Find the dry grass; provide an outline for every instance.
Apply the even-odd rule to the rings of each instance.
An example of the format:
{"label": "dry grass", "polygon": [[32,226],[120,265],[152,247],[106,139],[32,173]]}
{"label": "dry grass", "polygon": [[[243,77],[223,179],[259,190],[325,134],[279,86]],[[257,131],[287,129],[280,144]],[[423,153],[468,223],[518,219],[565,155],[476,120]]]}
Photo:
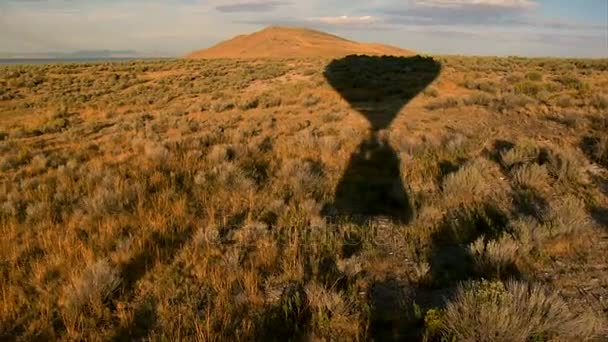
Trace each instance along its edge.
{"label": "dry grass", "polygon": [[594,320],[584,316],[578,316],[571,313],[566,304],[557,293],[547,291],[541,286],[511,281],[506,283],[484,281],[468,283],[460,287],[455,299],[447,305],[444,320],[444,326],[446,337],[453,338],[458,341],[511,341],[548,340],[588,340],[596,337],[600,328]]}
{"label": "dry grass", "polygon": [[[329,59],[166,61],[0,67],[0,302],[0,340],[282,340],[293,339],[344,340],[416,340],[446,337],[461,340],[502,340],[607,338],[578,314],[589,303],[606,308],[606,231],[602,225],[608,202],[605,137],[607,62],[603,60],[437,57],[442,72],[425,90],[407,69],[402,84],[388,84],[366,101],[348,103],[323,75]],[[336,191],[355,158],[366,160],[374,149],[357,155],[358,146],[374,134],[395,170],[388,197],[403,199],[411,213],[405,222],[382,216],[349,218],[334,214]],[[371,133],[373,121],[360,114],[371,107],[381,114],[386,107],[398,112],[389,125]],[[534,280],[544,286],[497,282],[512,277]],[[599,311],[589,314],[606,327],[606,315]],[[483,276],[491,283],[468,283]],[[569,96],[568,107],[559,98]]]}

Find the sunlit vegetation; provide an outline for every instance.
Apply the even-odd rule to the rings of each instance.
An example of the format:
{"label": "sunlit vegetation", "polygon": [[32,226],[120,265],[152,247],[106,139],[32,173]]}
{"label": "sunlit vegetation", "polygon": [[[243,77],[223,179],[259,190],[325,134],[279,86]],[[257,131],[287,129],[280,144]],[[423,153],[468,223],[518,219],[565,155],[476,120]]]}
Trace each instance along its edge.
{"label": "sunlit vegetation", "polygon": [[355,150],[369,134],[372,126],[323,76],[330,59],[162,61],[0,67],[0,339],[41,340],[286,340],[290,338],[326,340],[528,341],[605,340],[608,335],[608,60],[436,57],[442,72],[423,90],[391,89],[392,95],[414,97],[377,136],[394,150],[412,216],[408,222],[395,222],[383,216],[352,220],[331,214],[335,191]]}

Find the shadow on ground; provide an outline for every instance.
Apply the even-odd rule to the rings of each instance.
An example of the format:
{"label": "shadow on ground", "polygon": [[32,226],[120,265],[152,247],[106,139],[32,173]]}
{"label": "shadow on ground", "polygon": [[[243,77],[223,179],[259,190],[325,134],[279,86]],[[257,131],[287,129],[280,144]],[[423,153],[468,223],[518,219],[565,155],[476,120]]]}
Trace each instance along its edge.
{"label": "shadow on ground", "polygon": [[432,242],[428,257],[430,269],[426,280],[415,285],[406,280],[391,279],[373,284],[368,294],[368,300],[371,308],[370,315],[370,323],[367,339],[377,341],[411,341],[434,340],[439,336],[427,336],[425,311],[432,308],[444,308],[457,292],[458,284],[469,280],[518,278],[522,276],[514,263],[498,265],[479,263],[468,247],[471,243],[482,238],[486,244],[495,241],[508,232],[508,218],[502,210],[490,204],[484,204],[474,208],[462,207],[448,211],[432,238]]}
{"label": "shadow on ground", "polygon": [[326,208],[325,213],[329,216],[345,217],[364,221],[372,218],[383,217],[401,223],[409,223],[413,218],[413,208],[405,187],[400,176],[399,159],[387,140],[377,133],[381,130],[387,128],[406,104],[429,85],[440,74],[441,65],[430,57],[377,57],[352,55],[332,62],[325,69],[324,76],[330,84],[351,106],[365,117],[371,125],[371,131],[352,155],[347,168],[336,188],[334,203]]}

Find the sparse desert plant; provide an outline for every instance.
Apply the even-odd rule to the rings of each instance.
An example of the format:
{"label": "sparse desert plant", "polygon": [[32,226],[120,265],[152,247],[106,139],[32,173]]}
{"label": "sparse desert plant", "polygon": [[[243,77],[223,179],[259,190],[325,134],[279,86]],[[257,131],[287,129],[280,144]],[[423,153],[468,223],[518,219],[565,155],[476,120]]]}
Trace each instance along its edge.
{"label": "sparse desert plant", "polygon": [[586,153],[591,160],[599,164],[604,166],[608,166],[608,135],[604,134],[596,134],[590,137],[585,137],[583,140],[583,147]]}
{"label": "sparse desert plant", "polygon": [[40,154],[33,157],[30,162],[30,165],[34,171],[35,172],[40,172],[45,170],[47,166],[48,162],[48,159],[43,155]]}
{"label": "sparse desert plant", "polygon": [[589,227],[590,222],[583,201],[573,196],[567,196],[562,199],[553,207],[550,227],[552,235],[557,236],[565,234],[570,234],[584,230]]}
{"label": "sparse desert plant", "polygon": [[64,288],[63,305],[65,318],[69,321],[74,320],[88,308],[94,310],[99,308],[117,289],[121,282],[117,269],[105,260],[100,260],[88,266],[80,275],[73,278],[69,284]]}
{"label": "sparse desert plant", "polygon": [[490,80],[469,80],[471,79],[463,81],[463,86],[468,89],[477,90],[488,93],[493,94],[497,93],[498,89],[498,87],[496,83]]}
{"label": "sparse desert plant", "polygon": [[224,161],[229,161],[233,159],[235,154],[233,147],[230,145],[213,145],[207,154],[206,158],[210,163],[215,164],[220,163]]}
{"label": "sparse desert plant", "polygon": [[260,102],[259,98],[255,97],[251,97],[251,98],[244,99],[238,104],[238,108],[242,110],[247,110],[254,109],[258,107]]}
{"label": "sparse desert plant", "polygon": [[44,133],[54,133],[58,132],[67,127],[68,123],[69,122],[65,119],[61,117],[57,117],[50,120],[43,124],[39,129]]}
{"label": "sparse desert plant", "polygon": [[359,333],[359,318],[355,311],[355,305],[339,293],[335,292],[317,284],[312,284],[306,287],[306,293],[312,313],[312,330],[317,338],[338,339],[356,339]]}
{"label": "sparse desert plant", "polygon": [[559,77],[555,79],[556,81],[560,83],[564,86],[569,89],[576,90],[583,90],[588,89],[589,85],[582,81],[580,78],[573,74],[567,74]]}
{"label": "sparse desert plant", "polygon": [[600,110],[604,110],[608,109],[608,98],[603,95],[597,94],[592,97],[591,101],[591,105],[597,109]]}
{"label": "sparse desert plant", "polygon": [[303,102],[303,105],[306,107],[312,107],[318,104],[321,100],[321,98],[313,95],[310,95],[306,96]]}
{"label": "sparse desert plant", "polygon": [[418,262],[414,264],[413,271],[414,281],[421,283],[428,281],[431,269],[431,265],[427,262],[423,261],[424,262]]}
{"label": "sparse desert plant", "polygon": [[549,174],[558,180],[566,183],[575,184],[580,180],[581,174],[581,162],[577,153],[574,149],[566,147],[558,148],[551,149],[545,152],[545,156],[540,156],[544,159],[547,158],[547,167]]}
{"label": "sparse desert plant", "polygon": [[522,165],[530,163],[537,161],[538,158],[541,152],[541,148],[535,142],[528,140],[524,140],[517,143],[515,147],[505,152],[501,152],[501,162],[505,168],[510,169],[518,165]]}
{"label": "sparse desert plant", "polygon": [[564,108],[572,107],[574,104],[573,98],[567,95],[563,95],[559,97],[558,97],[555,102],[557,106]]}
{"label": "sparse desert plant", "polygon": [[510,227],[514,232],[520,247],[520,251],[524,253],[529,253],[540,246],[550,235],[548,228],[540,224],[534,218],[524,218],[516,220],[510,222]]}
{"label": "sparse desert plant", "polygon": [[246,192],[255,189],[255,182],[245,174],[245,173],[236,163],[225,161],[213,167],[211,174],[213,180],[215,180],[217,186],[236,191]]}
{"label": "sparse desert plant", "polygon": [[527,163],[529,164],[524,164],[517,167],[512,170],[511,173],[515,184],[521,187],[529,187],[537,189],[544,189],[548,184],[548,173],[546,165],[539,165],[535,163]]}
{"label": "sparse desert plant", "polygon": [[515,85],[514,89],[516,94],[523,94],[525,95],[534,97],[535,96],[540,92],[542,88],[540,84],[533,82],[529,81],[525,81]]}
{"label": "sparse desert plant", "polygon": [[260,107],[265,108],[271,108],[280,106],[282,103],[282,99],[279,97],[275,95],[269,94],[265,94],[260,97]]}
{"label": "sparse desert plant", "polygon": [[488,162],[482,159],[478,159],[464,165],[461,169],[454,173],[449,174],[443,182],[443,192],[448,196],[458,198],[470,197],[474,198],[478,198],[486,194],[490,188],[487,176]]}
{"label": "sparse desert plant", "polygon": [[453,108],[458,106],[462,103],[461,102],[458,98],[454,97],[449,97],[445,98],[437,98],[437,99],[430,102],[425,106],[429,110],[446,109]]}
{"label": "sparse desert plant", "polygon": [[212,110],[219,113],[231,110],[235,107],[235,105],[233,101],[219,101],[221,102],[216,102],[211,106]]}
{"label": "sparse desert plant", "polygon": [[471,95],[466,99],[465,100],[465,104],[470,105],[489,106],[492,102],[492,97],[484,93],[475,93]]}
{"label": "sparse desert plant", "polygon": [[144,146],[144,154],[148,159],[150,161],[155,164],[160,165],[166,162],[169,157],[170,153],[168,149],[161,145],[156,143],[151,142],[147,142]]}
{"label": "sparse desert plant", "polygon": [[534,100],[527,96],[522,94],[507,94],[499,98],[499,99],[496,103],[496,109],[501,111],[512,110],[532,104]]}
{"label": "sparse desert plant", "polygon": [[473,259],[477,270],[480,274],[487,275],[502,275],[506,271],[510,271],[510,268],[514,267],[515,261],[519,247],[518,243],[509,234],[505,234],[498,239],[487,241],[484,236],[479,237],[478,239],[469,245],[469,252]]}
{"label": "sparse desert plant", "polygon": [[429,86],[423,92],[423,94],[429,97],[430,97],[434,98],[439,96],[439,92],[438,91],[435,87]]}
{"label": "sparse desert plant", "polygon": [[542,73],[537,71],[531,71],[526,74],[526,78],[532,81],[539,82],[537,81],[542,81],[543,77]]}
{"label": "sparse desert plant", "polygon": [[444,322],[445,337],[454,339],[458,341],[527,341],[537,339],[572,339],[583,340],[598,337],[598,328],[593,320],[573,314],[558,294],[536,284],[530,285],[522,282],[510,281],[505,284],[498,281],[491,282],[483,280],[466,283],[460,286],[455,299],[448,303],[445,313]]}

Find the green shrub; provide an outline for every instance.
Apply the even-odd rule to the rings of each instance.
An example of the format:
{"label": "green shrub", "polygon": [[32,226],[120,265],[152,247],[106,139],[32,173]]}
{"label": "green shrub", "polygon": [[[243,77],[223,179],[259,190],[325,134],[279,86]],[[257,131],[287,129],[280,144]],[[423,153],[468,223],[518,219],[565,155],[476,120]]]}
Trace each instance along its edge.
{"label": "green shrub", "polygon": [[426,313],[424,317],[425,336],[430,339],[439,337],[441,335],[443,323],[443,312],[438,309],[429,309]]}

